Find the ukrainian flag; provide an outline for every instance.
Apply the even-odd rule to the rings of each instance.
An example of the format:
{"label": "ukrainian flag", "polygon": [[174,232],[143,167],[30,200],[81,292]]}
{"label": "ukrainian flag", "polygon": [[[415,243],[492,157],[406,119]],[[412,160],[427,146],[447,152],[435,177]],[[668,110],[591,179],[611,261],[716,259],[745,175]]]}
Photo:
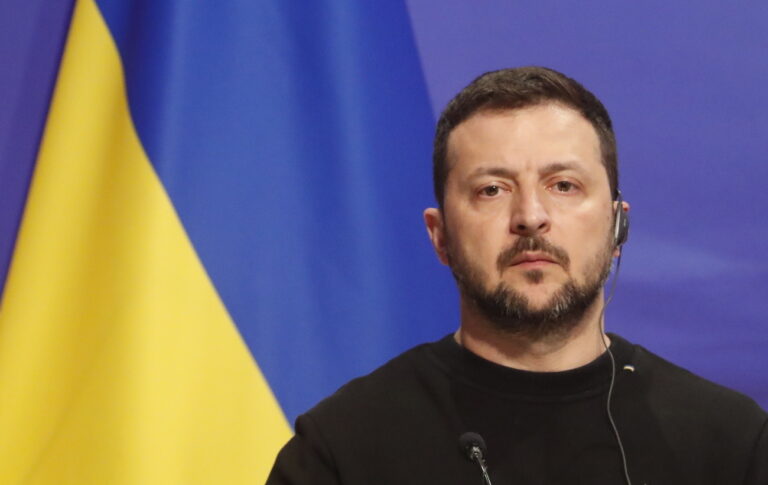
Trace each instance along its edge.
{"label": "ukrainian flag", "polygon": [[262,484],[295,416],[347,379],[370,369],[413,342],[434,336],[435,307],[422,294],[436,271],[418,212],[430,203],[429,144],[433,120],[405,7],[401,2],[273,1],[192,2],[137,0],[77,0],[36,166],[0,308],[0,484]]}

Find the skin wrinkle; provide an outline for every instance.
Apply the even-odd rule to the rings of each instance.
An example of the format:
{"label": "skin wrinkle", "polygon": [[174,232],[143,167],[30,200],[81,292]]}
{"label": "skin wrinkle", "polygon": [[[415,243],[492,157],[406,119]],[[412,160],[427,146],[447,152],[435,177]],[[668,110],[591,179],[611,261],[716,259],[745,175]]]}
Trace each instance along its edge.
{"label": "skin wrinkle", "polygon": [[[503,167],[480,167],[467,177],[471,180],[483,176],[490,175],[503,177],[511,179],[518,175],[518,171]],[[583,176],[589,176],[574,162],[566,161],[564,162],[553,162],[539,169],[539,174],[543,176],[554,173],[570,170],[577,172]],[[448,174],[450,174],[450,170],[449,168]]]}

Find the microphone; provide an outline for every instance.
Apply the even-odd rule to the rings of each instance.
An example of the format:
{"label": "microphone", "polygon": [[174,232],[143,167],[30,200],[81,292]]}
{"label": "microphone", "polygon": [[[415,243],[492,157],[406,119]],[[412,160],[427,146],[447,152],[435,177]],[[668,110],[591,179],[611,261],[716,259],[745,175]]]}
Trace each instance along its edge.
{"label": "microphone", "polygon": [[488,474],[484,456],[487,450],[484,440],[478,433],[470,432],[464,432],[459,439],[459,445],[461,450],[469,460],[475,463],[479,466],[482,473],[485,485],[492,485]]}

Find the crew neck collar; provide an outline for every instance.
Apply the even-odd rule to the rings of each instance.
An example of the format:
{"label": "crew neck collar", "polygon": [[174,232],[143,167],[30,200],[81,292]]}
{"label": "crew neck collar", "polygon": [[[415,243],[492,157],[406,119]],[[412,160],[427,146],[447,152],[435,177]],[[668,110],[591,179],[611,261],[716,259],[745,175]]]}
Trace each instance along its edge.
{"label": "crew neck collar", "polygon": [[[553,372],[539,372],[522,370],[508,367],[488,361],[463,347],[450,334],[433,344],[433,351],[438,359],[452,376],[466,381],[471,385],[506,394],[562,397],[581,394],[586,392],[603,390],[610,382],[611,372],[611,361],[608,352],[604,352],[594,360],[586,365],[565,371]],[[623,366],[632,360],[633,346],[627,341],[615,334],[608,333],[611,342],[610,349],[616,361],[617,374]]]}

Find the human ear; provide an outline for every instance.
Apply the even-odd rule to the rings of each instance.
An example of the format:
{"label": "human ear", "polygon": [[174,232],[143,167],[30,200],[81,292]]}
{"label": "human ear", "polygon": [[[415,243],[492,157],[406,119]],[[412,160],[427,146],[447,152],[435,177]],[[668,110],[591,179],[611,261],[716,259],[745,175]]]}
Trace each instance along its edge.
{"label": "human ear", "polygon": [[449,261],[446,237],[444,216],[441,210],[437,208],[426,208],[423,214],[424,219],[427,230],[434,249],[440,262],[445,265],[449,265]]}

